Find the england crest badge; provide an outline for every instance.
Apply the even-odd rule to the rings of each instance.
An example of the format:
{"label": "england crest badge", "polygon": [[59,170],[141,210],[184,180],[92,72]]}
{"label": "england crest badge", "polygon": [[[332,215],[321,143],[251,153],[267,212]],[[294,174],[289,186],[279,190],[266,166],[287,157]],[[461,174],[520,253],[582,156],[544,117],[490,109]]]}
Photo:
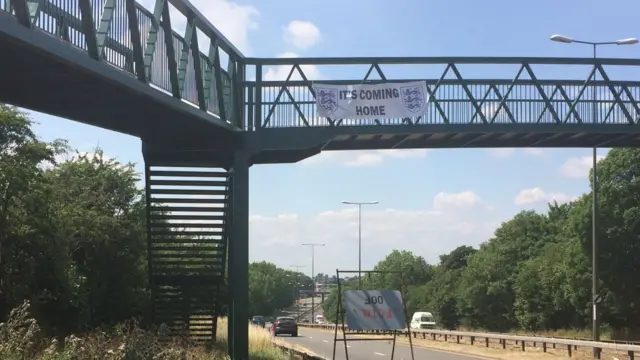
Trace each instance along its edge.
{"label": "england crest badge", "polygon": [[426,98],[423,87],[419,85],[410,86],[400,87],[401,98],[404,108],[408,111],[412,113],[417,113],[424,109],[426,102]]}
{"label": "england crest badge", "polygon": [[323,114],[330,115],[334,113],[338,108],[338,90],[330,88],[316,88],[316,96],[318,105],[322,110]]}

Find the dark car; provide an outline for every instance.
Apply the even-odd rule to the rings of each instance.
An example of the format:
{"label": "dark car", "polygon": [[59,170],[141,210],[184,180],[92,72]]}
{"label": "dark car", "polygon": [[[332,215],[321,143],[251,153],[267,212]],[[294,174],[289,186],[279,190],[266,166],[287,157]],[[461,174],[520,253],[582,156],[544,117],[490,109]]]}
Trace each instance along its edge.
{"label": "dark car", "polygon": [[253,316],[251,320],[251,323],[264,328],[266,323],[265,318],[262,316]]}
{"label": "dark car", "polygon": [[277,336],[283,334],[288,334],[294,337],[298,337],[298,328],[295,319],[292,317],[278,317],[273,324],[272,329],[274,336]]}

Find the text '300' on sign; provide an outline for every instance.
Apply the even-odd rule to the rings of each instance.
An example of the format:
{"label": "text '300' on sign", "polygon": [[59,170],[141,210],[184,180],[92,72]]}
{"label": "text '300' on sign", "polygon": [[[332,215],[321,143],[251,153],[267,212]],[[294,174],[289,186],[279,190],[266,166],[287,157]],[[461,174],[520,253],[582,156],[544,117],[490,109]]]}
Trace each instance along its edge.
{"label": "text '300' on sign", "polygon": [[406,323],[403,300],[400,292],[396,290],[347,290],[343,292],[348,328],[354,330],[392,330],[403,329],[406,327]]}
{"label": "text '300' on sign", "polygon": [[428,94],[425,82],[417,81],[415,82],[376,84],[340,85],[314,83],[313,88],[315,93],[318,116],[343,119],[368,119],[416,117],[424,114],[428,107]]}

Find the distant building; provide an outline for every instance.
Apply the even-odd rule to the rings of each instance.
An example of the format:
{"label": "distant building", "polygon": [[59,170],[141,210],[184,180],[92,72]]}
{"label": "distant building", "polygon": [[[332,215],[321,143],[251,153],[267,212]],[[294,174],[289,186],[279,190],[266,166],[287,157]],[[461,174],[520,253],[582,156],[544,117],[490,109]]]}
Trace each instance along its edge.
{"label": "distant building", "polygon": [[329,292],[334,288],[338,286],[337,284],[326,284],[316,283],[315,291],[318,292]]}

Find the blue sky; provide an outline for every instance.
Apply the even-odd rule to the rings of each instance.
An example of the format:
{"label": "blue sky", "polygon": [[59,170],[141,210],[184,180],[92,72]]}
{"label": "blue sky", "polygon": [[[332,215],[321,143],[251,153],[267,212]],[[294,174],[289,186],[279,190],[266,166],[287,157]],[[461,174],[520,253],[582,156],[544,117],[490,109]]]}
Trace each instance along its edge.
{"label": "blue sky", "polygon": [[[255,166],[251,171],[251,260],[270,260],[283,267],[298,263],[307,265],[304,271],[310,272],[310,250],[299,244],[309,242],[327,243],[327,247],[316,250],[316,271],[328,272],[357,266],[357,216],[353,209],[340,204],[342,200],[363,201],[378,200],[381,204],[366,208],[363,220],[363,268],[370,268],[394,248],[411,250],[435,263],[438,255],[464,244],[475,246],[489,239],[496,227],[522,209],[544,210],[549,199],[567,201],[589,189],[586,176],[590,167],[590,149],[555,150],[527,149],[477,150],[384,151],[325,153],[297,164]],[[585,40],[604,41],[640,36],[637,20],[640,4],[633,0],[611,0],[606,4],[593,0],[484,1],[470,0],[354,0],[348,1],[272,0],[254,1],[192,0],[193,4],[248,56],[262,57],[291,56],[513,56],[590,57],[591,49],[585,46],[554,43],[548,40],[551,34],[561,34]],[[136,163],[142,172],[142,159],[139,139],[34,112],[37,135],[46,140],[65,137],[77,151],[90,152],[98,145],[111,157]],[[319,79],[361,78],[366,71],[307,67],[304,71]],[[601,57],[639,58],[640,50],[638,46],[605,46],[598,52]],[[518,68],[495,68],[460,70],[469,77],[513,77]],[[543,77],[586,78],[589,70],[585,68],[561,68],[539,69]],[[640,76],[638,69],[610,69],[612,78],[635,80]],[[421,78],[414,68],[393,69],[393,76]],[[272,78],[282,78],[283,69],[273,68],[265,74]],[[421,77],[439,77],[434,68]],[[175,28],[181,33],[180,21],[172,20]],[[152,9],[149,0],[143,5]]]}

